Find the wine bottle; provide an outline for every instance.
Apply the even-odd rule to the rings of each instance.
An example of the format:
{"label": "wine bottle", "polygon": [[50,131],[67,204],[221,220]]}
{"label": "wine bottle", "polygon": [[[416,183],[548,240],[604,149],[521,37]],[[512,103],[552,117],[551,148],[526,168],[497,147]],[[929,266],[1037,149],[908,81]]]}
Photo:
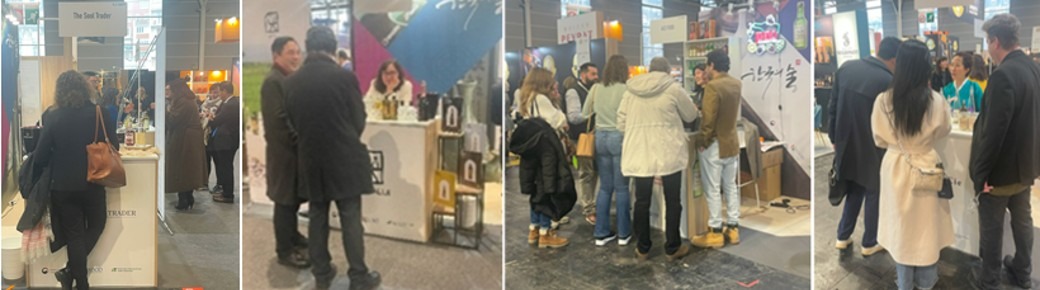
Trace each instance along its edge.
{"label": "wine bottle", "polygon": [[803,49],[807,47],[808,41],[808,32],[807,21],[804,12],[804,1],[799,1],[797,4],[797,17],[794,24],[794,44],[797,49]]}

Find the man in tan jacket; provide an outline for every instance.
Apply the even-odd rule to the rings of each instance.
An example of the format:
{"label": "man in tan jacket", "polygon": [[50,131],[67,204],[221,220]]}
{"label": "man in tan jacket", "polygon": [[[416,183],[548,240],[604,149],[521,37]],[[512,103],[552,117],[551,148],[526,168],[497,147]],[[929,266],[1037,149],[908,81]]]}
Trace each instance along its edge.
{"label": "man in tan jacket", "polygon": [[[738,223],[740,204],[740,195],[736,182],[738,167],[739,144],[736,128],[741,102],[741,82],[728,75],[730,61],[726,51],[716,50],[707,55],[707,71],[712,79],[704,86],[703,111],[699,135],[697,143],[701,165],[701,178],[704,185],[709,209],[709,233],[703,236],[695,237],[692,241],[694,245],[704,248],[721,248],[727,239],[732,244],[739,243]],[[725,192],[727,215],[725,231],[723,231],[723,220],[720,214],[722,203],[720,192]]]}

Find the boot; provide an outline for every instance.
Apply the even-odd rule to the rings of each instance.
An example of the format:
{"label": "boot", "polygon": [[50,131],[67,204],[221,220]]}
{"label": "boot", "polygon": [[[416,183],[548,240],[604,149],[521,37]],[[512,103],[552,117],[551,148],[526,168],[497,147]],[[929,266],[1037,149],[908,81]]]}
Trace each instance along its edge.
{"label": "boot", "polygon": [[531,228],[529,231],[528,239],[528,243],[532,245],[534,245],[538,243],[540,235],[539,234],[539,229],[537,228]]}
{"label": "boot", "polygon": [[737,225],[728,225],[725,230],[723,235],[724,235],[726,242],[730,243],[735,245],[740,243],[739,229]]}
{"label": "boot", "polygon": [[549,230],[548,232],[540,235],[539,240],[539,248],[558,248],[563,247],[569,244],[569,241],[565,238],[557,236],[557,230]]}
{"label": "boot", "polygon": [[721,228],[711,228],[707,234],[700,236],[695,237],[691,242],[695,246],[702,248],[709,248],[718,249],[724,246],[724,239]]}

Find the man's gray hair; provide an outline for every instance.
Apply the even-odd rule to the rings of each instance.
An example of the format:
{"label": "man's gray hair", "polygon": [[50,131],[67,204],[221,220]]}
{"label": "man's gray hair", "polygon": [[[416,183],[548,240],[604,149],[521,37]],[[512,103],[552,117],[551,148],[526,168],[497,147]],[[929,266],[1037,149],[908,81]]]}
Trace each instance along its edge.
{"label": "man's gray hair", "polygon": [[669,73],[671,70],[671,66],[669,62],[666,58],[662,57],[654,57],[650,63],[649,72],[662,72]]}
{"label": "man's gray hair", "polygon": [[995,38],[999,40],[1001,48],[1008,49],[1010,50],[1019,45],[1019,31],[1021,27],[1020,21],[1014,15],[1007,13],[994,15],[991,19],[985,22],[982,28],[990,38]]}

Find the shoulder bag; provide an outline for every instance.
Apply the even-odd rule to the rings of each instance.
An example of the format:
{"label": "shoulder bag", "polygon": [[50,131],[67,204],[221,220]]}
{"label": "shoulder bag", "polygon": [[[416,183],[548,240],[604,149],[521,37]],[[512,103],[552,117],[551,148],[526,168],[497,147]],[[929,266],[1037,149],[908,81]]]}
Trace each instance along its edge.
{"label": "shoulder bag", "polygon": [[[917,165],[912,158],[912,154],[905,151],[899,139],[899,132],[894,132],[894,136],[899,147],[904,161],[911,167],[910,179],[913,191],[924,191],[937,192],[940,198],[949,199],[953,197],[951,180],[946,175],[941,161],[933,149],[928,153],[920,156],[925,157],[935,156],[935,160],[916,160]],[[888,107],[884,108],[893,131],[897,131],[892,116],[887,110]]]}
{"label": "shoulder bag", "polygon": [[[116,149],[111,144],[104,123],[100,107],[96,105],[95,139],[93,143],[86,146],[88,161],[87,181],[111,188],[118,188],[126,185],[126,176],[120,155]],[[100,126],[101,132],[105,137],[104,141],[99,141],[97,137]]]}

